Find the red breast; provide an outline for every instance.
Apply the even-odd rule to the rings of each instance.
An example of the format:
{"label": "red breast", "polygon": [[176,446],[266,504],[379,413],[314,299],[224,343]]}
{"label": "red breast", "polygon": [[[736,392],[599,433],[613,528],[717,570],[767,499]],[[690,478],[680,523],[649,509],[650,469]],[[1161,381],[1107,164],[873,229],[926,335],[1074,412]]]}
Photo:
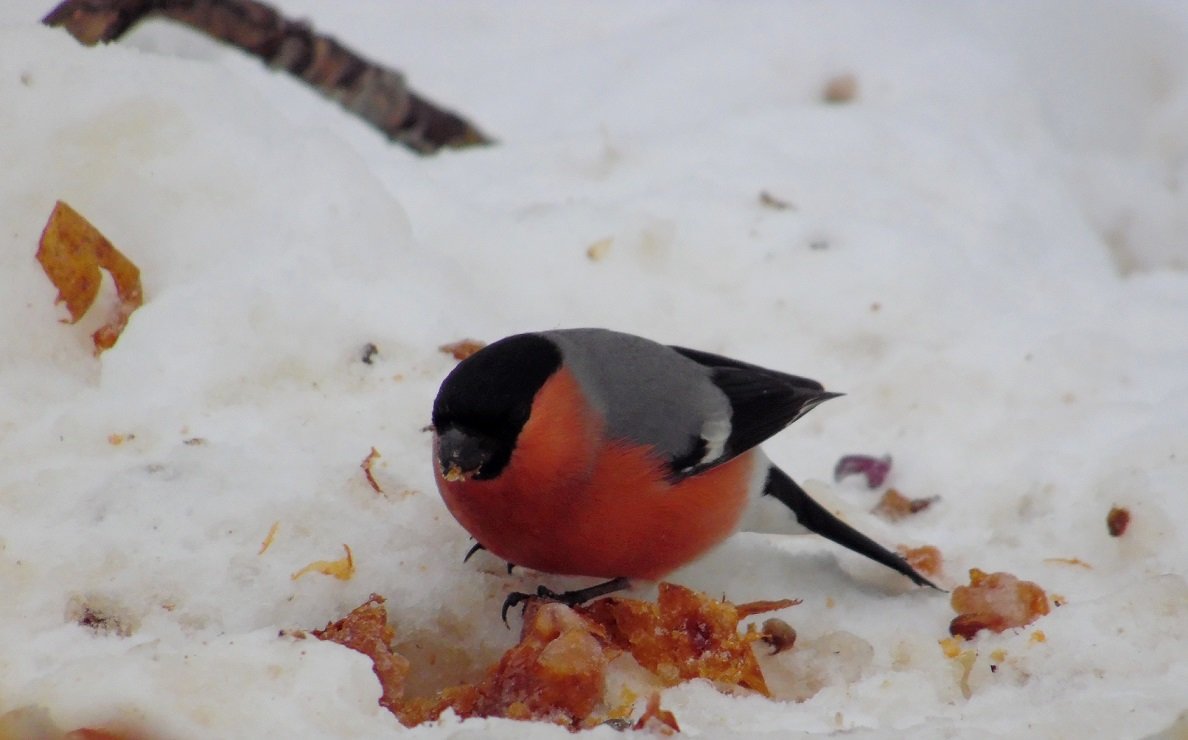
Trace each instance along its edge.
{"label": "red breast", "polygon": [[546,572],[607,578],[626,577],[656,580],[703,554],[735,531],[747,503],[755,454],[747,452],[706,471],[674,483],[667,482],[663,463],[649,449],[603,439],[604,423],[598,413],[589,407],[574,376],[563,367],[551,376],[536,395],[507,467],[496,479],[445,481],[438,465],[434,465],[437,483],[448,509],[469,532],[493,554],[512,563]]}

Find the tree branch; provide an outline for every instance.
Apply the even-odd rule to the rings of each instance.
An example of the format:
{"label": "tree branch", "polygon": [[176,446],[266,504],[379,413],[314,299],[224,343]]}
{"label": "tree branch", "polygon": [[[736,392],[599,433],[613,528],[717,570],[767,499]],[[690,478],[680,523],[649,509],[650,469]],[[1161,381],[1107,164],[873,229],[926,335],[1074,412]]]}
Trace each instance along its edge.
{"label": "tree branch", "polygon": [[44,24],[64,28],[86,46],[115,41],[146,17],[161,16],[186,25],[255,56],[271,68],[283,70],[299,78],[385,134],[389,138],[425,155],[444,147],[456,148],[492,143],[479,129],[457,114],[436,105],[409,89],[402,74],[367,60],[327,36],[318,35],[305,23],[287,20],[269,6],[254,0],[64,0],[43,19]]}

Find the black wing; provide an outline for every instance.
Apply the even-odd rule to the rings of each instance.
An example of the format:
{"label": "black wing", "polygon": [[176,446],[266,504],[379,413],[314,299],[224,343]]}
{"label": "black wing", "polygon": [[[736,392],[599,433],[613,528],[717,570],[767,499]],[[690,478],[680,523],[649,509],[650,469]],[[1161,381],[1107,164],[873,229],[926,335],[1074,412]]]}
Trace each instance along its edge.
{"label": "black wing", "polygon": [[823,401],[842,395],[825,391],[821,384],[813,380],[768,369],[710,353],[673,346],[673,350],[711,370],[711,379],[727,396],[732,407],[731,429],[722,454],[714,460],[706,461],[687,473],[697,472],[730,459],[758,445],[779,432]]}

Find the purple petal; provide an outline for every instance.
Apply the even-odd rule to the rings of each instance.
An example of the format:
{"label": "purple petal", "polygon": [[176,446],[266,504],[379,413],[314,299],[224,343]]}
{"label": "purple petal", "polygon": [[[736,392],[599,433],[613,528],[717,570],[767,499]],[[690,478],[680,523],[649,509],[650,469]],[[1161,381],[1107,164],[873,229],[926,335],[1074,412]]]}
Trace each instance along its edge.
{"label": "purple petal", "polygon": [[875,489],[883,485],[891,468],[892,458],[888,455],[878,458],[867,455],[846,455],[839,459],[835,467],[834,474],[835,481],[839,481],[850,475],[857,474],[865,475],[868,488]]}

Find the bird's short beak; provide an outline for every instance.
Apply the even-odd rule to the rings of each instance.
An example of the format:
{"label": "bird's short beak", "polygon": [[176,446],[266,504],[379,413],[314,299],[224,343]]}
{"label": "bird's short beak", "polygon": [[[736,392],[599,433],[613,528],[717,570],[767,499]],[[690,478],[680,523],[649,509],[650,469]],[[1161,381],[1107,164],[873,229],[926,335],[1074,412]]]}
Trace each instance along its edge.
{"label": "bird's short beak", "polygon": [[438,458],[443,478],[449,482],[457,482],[472,479],[479,473],[483,465],[488,462],[490,455],[486,442],[481,436],[472,435],[456,428],[449,428],[439,433],[438,442]]}

